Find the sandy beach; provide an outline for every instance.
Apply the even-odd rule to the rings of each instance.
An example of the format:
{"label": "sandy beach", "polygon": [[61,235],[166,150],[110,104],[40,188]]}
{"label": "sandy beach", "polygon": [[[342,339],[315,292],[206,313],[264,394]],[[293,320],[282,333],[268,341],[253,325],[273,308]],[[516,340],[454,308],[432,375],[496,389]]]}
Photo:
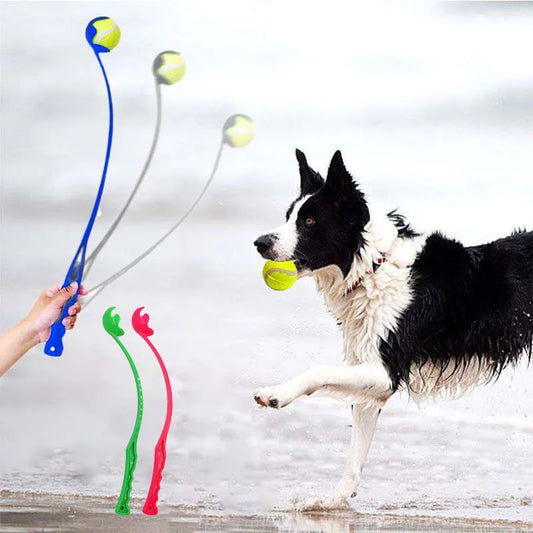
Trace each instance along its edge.
{"label": "sandy beach", "polygon": [[220,531],[253,532],[261,533],[283,531],[306,532],[345,533],[352,531],[367,533],[378,531],[420,531],[424,532],[453,531],[468,532],[531,531],[532,524],[514,521],[491,521],[455,518],[447,519],[416,515],[408,516],[389,514],[376,515],[351,512],[312,513],[276,512],[254,515],[226,514],[195,506],[176,506],[168,507],[156,517],[145,516],[140,511],[142,500],[131,501],[132,514],[126,517],[115,515],[113,511],[114,501],[109,498],[69,497],[62,495],[48,495],[13,493],[2,491],[0,495],[0,532],[51,532],[88,531],[125,533],[172,532]]}

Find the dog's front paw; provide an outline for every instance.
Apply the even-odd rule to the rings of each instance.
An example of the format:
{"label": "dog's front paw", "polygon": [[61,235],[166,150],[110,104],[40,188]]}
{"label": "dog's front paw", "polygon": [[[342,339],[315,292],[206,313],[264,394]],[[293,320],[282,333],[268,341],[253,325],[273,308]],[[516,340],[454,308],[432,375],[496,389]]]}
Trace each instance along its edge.
{"label": "dog's front paw", "polygon": [[266,387],[261,388],[254,391],[254,399],[260,406],[280,409],[291,403],[294,398],[283,384],[278,386]]}
{"label": "dog's front paw", "polygon": [[335,510],[349,509],[348,497],[335,491],[333,491],[323,498],[308,497],[298,498],[293,501],[293,506],[295,510],[302,512],[321,512]]}

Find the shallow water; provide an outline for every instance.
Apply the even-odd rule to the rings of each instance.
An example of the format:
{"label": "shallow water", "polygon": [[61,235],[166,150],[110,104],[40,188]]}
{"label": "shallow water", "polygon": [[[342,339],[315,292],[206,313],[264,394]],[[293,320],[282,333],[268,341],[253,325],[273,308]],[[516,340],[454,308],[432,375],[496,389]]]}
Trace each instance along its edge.
{"label": "shallow water", "polygon": [[110,509],[112,503],[108,498],[82,497],[64,497],[56,495],[17,494],[0,493],[0,524],[4,532],[16,533],[30,530],[47,531],[106,531],[135,533],[155,530],[159,533],[175,531],[185,532],[200,531],[230,531],[262,533],[280,531],[343,533],[355,530],[362,533],[372,533],[376,531],[423,531],[427,532],[448,531],[475,532],[484,531],[529,531],[528,524],[518,522],[448,519],[421,517],[406,517],[390,514],[368,515],[349,512],[319,513],[309,514],[274,512],[255,515],[235,515],[211,512],[205,508],[178,506],[168,507],[156,517],[148,517],[141,514],[133,514],[127,517],[114,515]]}
{"label": "shallow water", "polygon": [[[2,451],[0,485],[11,490],[36,490],[55,493],[114,495],[120,489],[125,447],[135,418],[135,388],[127,361],[101,326],[101,315],[109,305],[116,305],[128,334],[123,339],[138,364],[144,388],[145,411],[139,444],[139,458],[132,495],[142,498],[151,478],[153,447],[164,419],[164,386],[154,356],[132,331],[128,317],[136,307],[143,304],[152,316],[153,340],[167,362],[175,392],[175,411],[168,443],[168,459],[161,491],[162,502],[197,505],[232,513],[250,513],[289,508],[294,496],[325,493],[335,484],[341,474],[349,440],[349,409],[330,400],[303,398],[282,411],[260,410],[252,400],[252,388],[281,381],[312,365],[341,361],[341,338],[309,282],[303,281],[284,294],[267,291],[259,275],[260,262],[249,245],[255,229],[221,220],[217,222],[197,220],[165,247],[99,296],[85,309],[75,332],[68,337],[62,359],[51,359],[34,349],[1,383],[0,430]],[[354,508],[362,512],[525,520],[533,520],[533,480],[530,462],[533,431],[529,391],[532,369],[505,374],[496,385],[475,391],[463,400],[425,405],[420,409],[400,395],[389,402],[382,415]],[[23,225],[12,218],[6,245],[13,249],[12,266],[28,263],[41,238],[62,231],[57,225],[26,217]],[[13,317],[20,315],[32,299],[34,283],[40,286],[63,262],[55,255],[34,277],[4,288],[3,295],[12,305]],[[138,228],[124,228],[121,233],[133,244],[137,235],[139,246],[166,225],[149,222]],[[181,256],[202,239],[206,255],[176,262],[175,255]],[[103,255],[95,278],[119,260]],[[240,265],[240,277],[227,276],[235,262]],[[234,249],[231,257],[224,253],[229,238]],[[17,250],[16,243],[24,238],[26,246]],[[16,277],[15,269],[5,275]]]}
{"label": "shallow water", "polygon": [[[119,233],[108,243],[85,284],[90,287],[118,269],[169,228],[206,178],[225,117],[243,111],[256,118],[258,137],[246,150],[226,150],[217,178],[195,215],[158,251],[100,295],[85,309],[61,359],[47,358],[36,348],[0,382],[0,488],[68,495],[115,496],[121,485],[124,450],[135,416],[135,388],[126,360],[100,325],[105,308],[117,305],[144,383],[145,409],[133,495],[143,499],[151,477],[153,447],[163,422],[164,404],[163,383],[155,359],[128,325],[132,310],[143,304],[151,315],[155,343],[166,360],[175,390],[175,407],[160,505],[200,505],[212,512],[254,514],[288,508],[296,495],[327,493],[341,475],[349,440],[349,409],[331,401],[304,398],[281,412],[258,409],[250,395],[256,386],[277,383],[315,364],[341,361],[341,337],[308,279],[280,295],[266,289],[260,277],[261,263],[251,244],[259,234],[279,223],[298,186],[292,148],[304,148],[312,164],[324,171],[332,151],[340,146],[377,210],[400,209],[423,232],[438,227],[470,244],[496,238],[519,226],[533,227],[531,208],[533,186],[531,84],[523,66],[533,33],[523,10],[467,11],[440,5],[394,12],[410,37],[387,25],[373,39],[354,36],[353,49],[346,35],[321,40],[318,59],[308,55],[322,21],[319,8],[310,8],[308,25],[294,37],[293,11],[271,32],[279,3],[246,2],[238,4],[231,23],[223,24],[214,2],[210,17],[192,3],[180,13],[170,4],[113,5],[113,16],[122,23],[123,43],[106,60],[114,92],[117,117],[115,144],[102,211],[91,240],[93,246],[109,224],[139,172],[151,136],[153,99],[148,67],[159,50],[176,47],[186,53],[190,67],[182,86],[164,92],[164,125],[154,166]],[[101,80],[79,31],[92,16],[109,10],[109,3],[1,4],[2,51],[1,329],[5,329],[25,314],[40,289],[62,279],[87,219],[101,165],[106,119]],[[390,400],[382,415],[354,509],[365,513],[499,519],[533,522],[531,368],[521,368],[461,400],[417,406],[401,395]],[[309,88],[309,68],[332,57],[326,78]],[[358,24],[381,29],[382,15],[368,7]],[[159,21],[136,41],[146,16],[157,15]],[[61,21],[65,32],[49,32],[50,21]],[[340,74],[346,76],[347,86],[336,92]],[[457,38],[453,47],[446,44],[451,31]],[[38,55],[27,42],[39,43]]]}

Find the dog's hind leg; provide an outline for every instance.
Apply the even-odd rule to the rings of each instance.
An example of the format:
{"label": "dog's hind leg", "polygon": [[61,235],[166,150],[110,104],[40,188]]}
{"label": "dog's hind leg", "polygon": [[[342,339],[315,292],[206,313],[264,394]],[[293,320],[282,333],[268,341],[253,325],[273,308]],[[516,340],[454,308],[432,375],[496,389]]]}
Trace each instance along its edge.
{"label": "dog's hind leg", "polygon": [[309,511],[344,508],[348,507],[348,498],[356,496],[357,491],[363,466],[365,462],[375,430],[381,407],[373,405],[367,406],[357,404],[352,406],[352,431],[349,452],[344,472],[341,479],[335,488],[325,498],[305,498],[295,501],[295,506],[298,510]]}
{"label": "dog's hind leg", "polygon": [[352,404],[367,404],[383,402],[392,394],[392,384],[388,372],[381,363],[362,363],[354,366],[316,366],[288,381],[279,385],[257,389],[254,393],[254,398],[257,403],[265,407],[278,408],[284,407],[300,396],[314,394],[347,400]]}

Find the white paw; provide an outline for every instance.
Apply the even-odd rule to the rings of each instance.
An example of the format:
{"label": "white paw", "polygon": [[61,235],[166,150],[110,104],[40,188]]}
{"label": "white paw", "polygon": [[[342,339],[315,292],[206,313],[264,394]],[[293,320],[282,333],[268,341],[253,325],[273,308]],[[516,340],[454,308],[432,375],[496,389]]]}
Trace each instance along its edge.
{"label": "white paw", "polygon": [[297,511],[308,512],[315,512],[335,510],[349,509],[348,496],[339,493],[335,491],[333,491],[323,498],[307,497],[303,498],[299,498],[293,501],[293,506]]}
{"label": "white paw", "polygon": [[254,391],[254,400],[260,405],[264,407],[278,408],[283,408],[294,400],[294,397],[286,385],[277,385],[279,386],[264,387]]}

